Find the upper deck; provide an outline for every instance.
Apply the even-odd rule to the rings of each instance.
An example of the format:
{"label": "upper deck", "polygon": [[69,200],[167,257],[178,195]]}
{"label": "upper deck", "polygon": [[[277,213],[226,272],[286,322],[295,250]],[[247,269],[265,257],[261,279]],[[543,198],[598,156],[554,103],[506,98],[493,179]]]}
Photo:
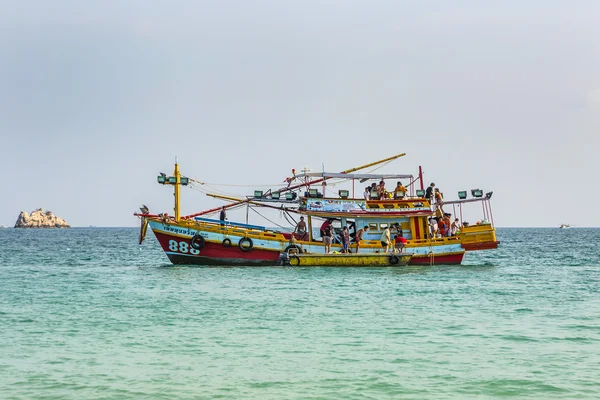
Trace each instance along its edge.
{"label": "upper deck", "polygon": [[305,214],[324,217],[327,216],[350,216],[348,215],[381,217],[384,216],[424,216],[431,215],[432,211],[428,200],[423,198],[386,199],[380,200],[373,200],[342,198],[321,198],[301,197],[299,203],[299,211]]}

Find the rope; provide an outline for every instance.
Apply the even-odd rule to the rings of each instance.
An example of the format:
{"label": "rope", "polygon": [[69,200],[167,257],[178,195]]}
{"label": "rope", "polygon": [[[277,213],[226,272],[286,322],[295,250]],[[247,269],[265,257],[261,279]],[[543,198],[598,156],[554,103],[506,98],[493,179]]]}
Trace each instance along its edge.
{"label": "rope", "polygon": [[282,229],[286,229],[286,228],[278,224],[261,214],[253,208],[251,207],[249,208],[260,216],[278,227]]}

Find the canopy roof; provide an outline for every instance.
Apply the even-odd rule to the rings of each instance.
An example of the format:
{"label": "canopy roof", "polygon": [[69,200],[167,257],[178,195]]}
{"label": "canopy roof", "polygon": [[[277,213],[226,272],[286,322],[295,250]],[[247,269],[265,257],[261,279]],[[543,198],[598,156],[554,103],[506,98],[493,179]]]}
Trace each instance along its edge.
{"label": "canopy roof", "polygon": [[412,179],[414,175],[406,174],[360,174],[342,173],[320,172],[316,172],[312,173],[306,173],[295,175],[295,178],[314,177],[330,178],[353,179],[362,179],[366,180],[375,179]]}

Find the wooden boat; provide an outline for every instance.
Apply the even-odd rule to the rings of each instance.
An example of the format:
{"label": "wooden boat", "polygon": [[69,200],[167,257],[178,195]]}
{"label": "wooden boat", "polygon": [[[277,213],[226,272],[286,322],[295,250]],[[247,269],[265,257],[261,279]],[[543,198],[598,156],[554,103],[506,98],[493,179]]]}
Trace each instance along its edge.
{"label": "wooden boat", "polygon": [[[149,225],[171,263],[179,264],[222,265],[277,265],[281,254],[297,248],[300,253],[325,254],[325,245],[320,236],[312,231],[324,220],[332,220],[335,232],[331,251],[342,251],[339,236],[342,227],[346,225],[352,238],[361,227],[370,227],[360,243],[360,254],[377,254],[382,252],[380,238],[384,229],[390,229],[392,236],[399,232],[407,240],[405,251],[412,254],[409,264],[460,264],[466,252],[498,248],[490,200],[492,192],[483,195],[482,190],[471,190],[472,198],[466,199],[466,191],[459,192],[458,200],[446,201],[433,205],[424,196],[421,166],[417,178],[410,174],[363,174],[356,171],[396,159],[406,154],[401,154],[337,173],[302,173],[286,179],[288,185],[274,190],[258,191],[244,199],[211,195],[229,202],[223,207],[272,208],[284,213],[291,218],[295,215],[306,216],[307,234],[302,237],[292,234],[290,230],[274,229],[242,222],[223,221],[206,217],[221,211],[220,207],[185,216],[179,216],[180,187],[198,182],[181,175],[177,163],[172,177],[162,174],[157,178],[160,184],[174,186],[175,215],[151,214],[145,206],[136,215],[141,218],[140,243],[142,243]],[[480,205],[483,212],[483,219],[476,224],[464,225],[452,236],[434,237],[429,228],[428,219],[442,215],[443,207],[452,208],[452,214],[463,220],[463,207],[470,203]],[[358,197],[354,195],[354,183],[382,179],[408,180],[406,191],[401,198],[379,197]],[[339,190],[337,195],[326,194],[326,181],[341,181],[352,182],[352,190]],[[356,243],[351,239],[350,248],[355,249]]]}
{"label": "wooden boat", "polygon": [[354,267],[395,267],[408,265],[412,257],[412,254],[400,253],[359,253],[341,254],[343,253],[329,254],[323,254],[301,253],[291,254],[285,253],[281,263],[284,265],[308,267],[319,266]]}

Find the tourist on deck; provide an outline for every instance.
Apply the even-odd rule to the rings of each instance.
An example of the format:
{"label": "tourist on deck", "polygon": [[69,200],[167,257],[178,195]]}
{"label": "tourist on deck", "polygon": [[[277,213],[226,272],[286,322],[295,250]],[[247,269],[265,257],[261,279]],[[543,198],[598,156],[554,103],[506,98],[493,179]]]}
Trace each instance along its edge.
{"label": "tourist on deck", "polygon": [[333,235],[333,227],[331,223],[326,225],[325,226],[322,231],[323,242],[325,247],[325,254],[329,254],[331,251],[331,247]]}
{"label": "tourist on deck", "polygon": [[446,213],[445,215],[444,213],[444,221],[446,228],[446,236],[449,237],[452,235],[451,230],[451,215],[450,213]]}
{"label": "tourist on deck", "polygon": [[441,192],[440,192],[438,188],[435,188],[435,201],[437,209],[438,209],[443,216],[444,212],[442,206],[443,200],[443,196]]}
{"label": "tourist on deck", "polygon": [[402,199],[405,197],[406,193],[406,189],[402,184],[401,182],[397,182],[397,185],[394,191],[394,198],[397,199]]}
{"label": "tourist on deck", "polygon": [[390,230],[389,227],[386,227],[383,232],[380,239],[382,247],[385,247],[385,253],[386,253],[390,250],[391,244]]}
{"label": "tourist on deck", "polygon": [[403,233],[401,229],[396,236],[395,234],[395,249],[398,253],[402,253],[403,250],[406,245],[407,241],[403,236]]}
{"label": "tourist on deck", "polygon": [[295,228],[293,233],[294,233],[297,240],[301,240],[304,241],[308,240],[307,224],[306,223],[303,216],[300,216],[300,220],[297,224]]}
{"label": "tourist on deck", "polygon": [[435,217],[431,217],[429,218],[430,230],[431,238],[435,238],[437,237],[438,229],[438,225],[437,220]]}
{"label": "tourist on deck", "polygon": [[370,186],[367,186],[365,189],[365,191],[363,195],[365,200],[366,200],[366,201],[370,199],[371,190]]}
{"label": "tourist on deck", "polygon": [[426,190],[425,194],[425,198],[429,200],[431,211],[435,210],[435,187],[435,183],[431,183],[429,187]]}
{"label": "tourist on deck", "polygon": [[333,221],[333,219],[327,219],[322,225],[320,229],[320,233],[321,237],[324,237],[324,232],[325,228],[329,225],[332,225]]}
{"label": "tourist on deck", "polygon": [[226,217],[225,206],[223,206],[220,212],[220,216],[219,218],[221,222],[220,223],[221,226],[224,226],[225,224]]}
{"label": "tourist on deck", "polygon": [[343,226],[341,234],[340,237],[342,244],[342,253],[348,253],[348,247],[350,239],[349,232],[347,228],[347,226]]}
{"label": "tourist on deck", "polygon": [[461,225],[458,218],[455,218],[451,225],[451,232],[452,236],[458,235],[457,234],[459,230],[460,232],[461,226]]}
{"label": "tourist on deck", "polygon": [[385,183],[384,180],[381,180],[377,186],[377,190],[380,201],[381,200],[385,199],[386,195]]}
{"label": "tourist on deck", "polygon": [[446,224],[444,218],[440,217],[438,217],[438,223],[439,237],[443,237],[446,236]]}
{"label": "tourist on deck", "polygon": [[358,253],[360,247],[360,243],[363,238],[364,233],[367,233],[369,228],[368,226],[365,226],[357,232],[355,237],[356,245],[356,253]]}

